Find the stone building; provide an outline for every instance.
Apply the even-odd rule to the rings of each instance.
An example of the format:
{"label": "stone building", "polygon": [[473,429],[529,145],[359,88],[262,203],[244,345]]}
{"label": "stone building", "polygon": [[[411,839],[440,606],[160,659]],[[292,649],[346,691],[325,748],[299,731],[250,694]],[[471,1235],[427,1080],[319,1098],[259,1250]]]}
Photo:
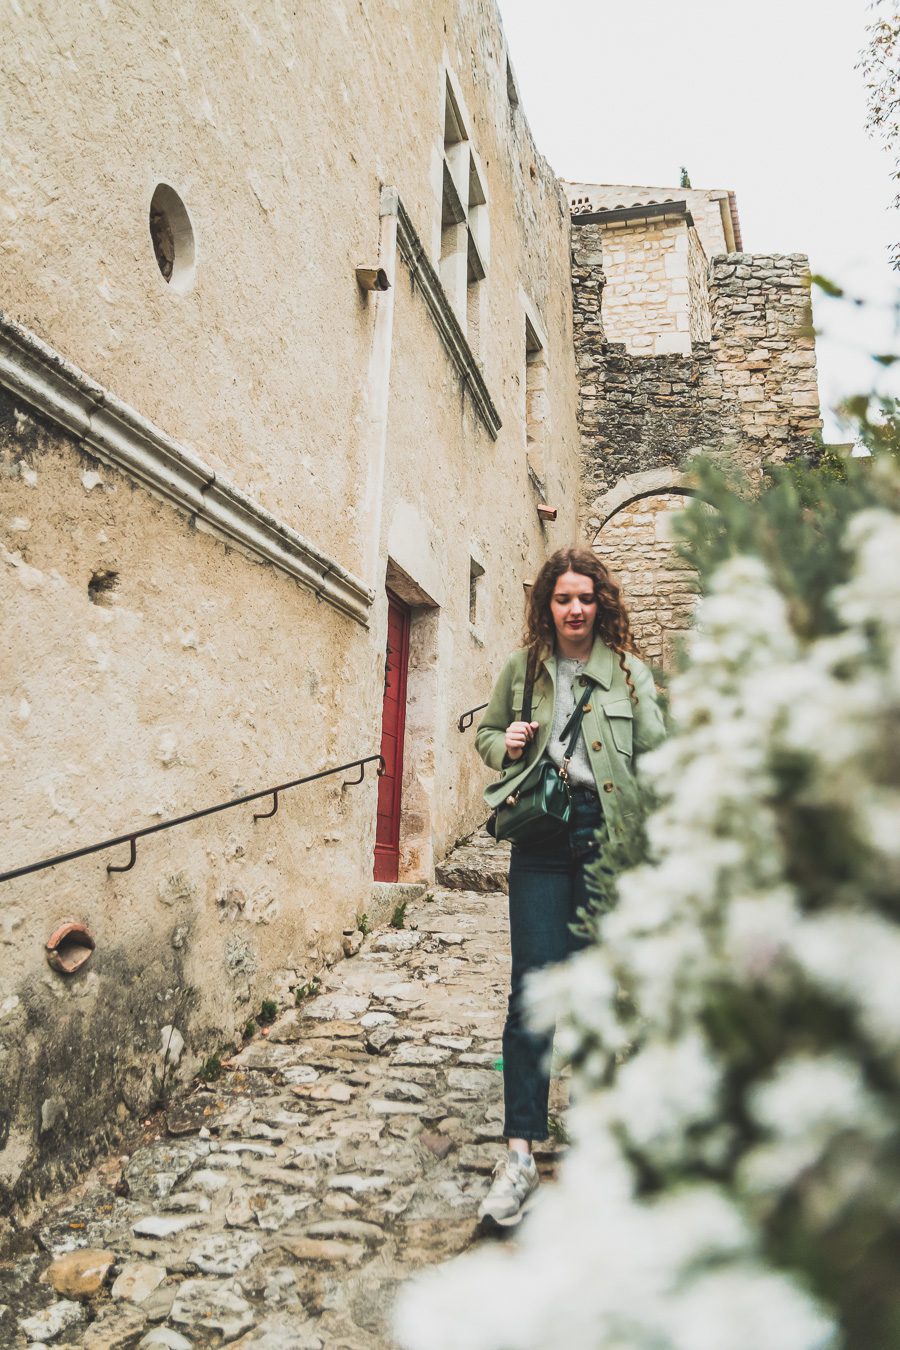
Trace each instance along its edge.
{"label": "stone building", "polygon": [[[0,760],[3,850],[0,889],[0,1198],[14,1203],[64,1176],[158,1098],[162,1084],[231,1046],[263,999],[285,999],[341,953],[343,931],[390,913],[403,885],[430,881],[436,861],[481,821],[485,774],[457,720],[482,702],[520,630],[524,587],[548,553],[583,531],[622,574],[647,654],[657,659],[690,613],[691,585],[671,563],[665,512],[683,499],[685,454],[723,443],[752,468],[804,445],[817,424],[813,344],[795,328],[805,309],[804,259],[746,256],[731,194],[559,184],[527,129],[494,0],[430,0],[401,10],[380,0],[247,12],[209,1],[193,26],[171,0],[152,8],[115,6],[97,26],[77,7],[17,8],[4,42],[0,316]],[[32,872],[21,869],[113,838],[125,842]]]}
{"label": "stone building", "polygon": [[689,626],[696,588],[694,578],[673,552],[672,513],[681,509],[690,486],[689,459],[699,451],[722,457],[756,481],[764,465],[812,451],[821,428],[806,256],[744,254],[735,196],[730,191],[567,184],[572,215],[573,305],[582,446],[581,518],[590,543],[620,579],[643,655],[665,667],[676,639]]}
{"label": "stone building", "polygon": [[[481,821],[485,775],[457,718],[483,699],[520,630],[523,586],[550,549],[576,533],[578,453],[566,200],[525,123],[495,6],[448,0],[398,8],[375,0],[313,8],[201,6],[203,22],[185,26],[179,5],[153,6],[114,6],[98,26],[77,6],[19,7],[5,31],[0,393],[2,873],[386,751],[387,778],[353,769],[137,840],[133,868],[130,843],[4,882],[0,888],[0,1195],[8,1201],[65,1174],[85,1140],[102,1147],[122,1118],[151,1104],[165,1075],[189,1074],[233,1039],[264,998],[280,998],[341,952],[342,931],[391,910],[391,884],[428,881],[435,860]],[[93,955],[76,975],[50,968],[45,944],[67,919],[77,922],[57,962]],[[535,508],[545,497],[559,509],[555,524],[543,524]],[[161,1050],[186,1042],[177,1068]]]}

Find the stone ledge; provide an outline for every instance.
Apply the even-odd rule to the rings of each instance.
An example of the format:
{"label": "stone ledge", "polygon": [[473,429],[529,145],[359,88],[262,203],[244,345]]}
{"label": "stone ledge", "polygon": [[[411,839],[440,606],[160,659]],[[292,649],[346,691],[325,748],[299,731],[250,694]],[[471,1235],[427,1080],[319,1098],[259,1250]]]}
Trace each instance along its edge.
{"label": "stone ledge", "polygon": [[257,561],[268,562],[338,610],[366,627],[375,592],[215,471],[200,458],[90,378],[26,328],[0,312],[0,384],[42,416],[67,430],[91,455],[120,470],[156,496],[188,514],[194,524]]}
{"label": "stone ledge", "polygon": [[426,883],[373,882],[368,913],[368,917],[373,927],[387,924],[396,907],[403,903],[414,903],[423,897],[427,890]]}
{"label": "stone ledge", "polygon": [[439,335],[472,398],[476,410],[492,439],[496,440],[502,423],[471,348],[447,297],[440,280],[395,189],[385,189],[382,194],[381,215],[396,214],[398,223],[397,238],[399,251],[424,299]]}

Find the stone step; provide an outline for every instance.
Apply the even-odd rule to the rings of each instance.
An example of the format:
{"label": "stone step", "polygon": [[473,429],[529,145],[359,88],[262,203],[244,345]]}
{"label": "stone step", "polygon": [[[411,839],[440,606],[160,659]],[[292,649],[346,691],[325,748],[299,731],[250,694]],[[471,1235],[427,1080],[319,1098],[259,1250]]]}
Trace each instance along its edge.
{"label": "stone step", "polygon": [[[51,1196],[14,1252],[0,1253],[0,1347],[50,1343],[104,1350],[136,1345],[209,1350],[226,1342],[285,1350],[394,1350],[390,1313],[397,1290],[422,1267],[445,1261],[471,1246],[490,1172],[502,1153],[503,1088],[501,1038],[506,1009],[509,962],[505,889],[508,850],[480,832],[463,842],[441,869],[455,878],[448,889],[375,884],[368,904],[369,933],[353,932],[348,958],[320,971],[321,988],[300,987],[273,1022],[238,1044],[221,1046],[222,1077],[195,1085],[137,1131],[83,1180],[76,1193]],[[543,1178],[552,1178],[557,1154],[552,1140],[536,1154]],[[564,1084],[552,1080],[551,1109],[561,1115]],[[391,927],[388,920],[405,901],[404,927]]]}
{"label": "stone step", "polygon": [[482,829],[460,844],[435,868],[435,882],[444,889],[483,892],[508,892],[509,845],[498,844]]}

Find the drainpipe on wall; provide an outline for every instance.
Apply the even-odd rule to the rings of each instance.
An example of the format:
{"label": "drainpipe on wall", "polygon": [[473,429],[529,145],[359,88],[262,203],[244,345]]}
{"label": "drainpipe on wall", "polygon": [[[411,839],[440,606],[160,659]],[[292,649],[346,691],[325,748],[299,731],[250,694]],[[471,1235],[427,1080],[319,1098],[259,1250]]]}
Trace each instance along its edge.
{"label": "drainpipe on wall", "polygon": [[396,188],[384,187],[381,192],[378,266],[385,270],[391,289],[373,294],[376,309],[366,388],[369,414],[367,431],[364,442],[367,468],[366,487],[362,507],[363,534],[365,542],[363,575],[376,591],[381,580],[378,574],[383,502],[394,305],[399,193]]}

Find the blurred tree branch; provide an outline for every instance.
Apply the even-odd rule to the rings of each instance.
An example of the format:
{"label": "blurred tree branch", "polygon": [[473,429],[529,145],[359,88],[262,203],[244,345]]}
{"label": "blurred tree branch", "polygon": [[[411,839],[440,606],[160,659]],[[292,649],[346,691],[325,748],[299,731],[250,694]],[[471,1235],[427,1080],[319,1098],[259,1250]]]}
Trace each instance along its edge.
{"label": "blurred tree branch", "polygon": [[[868,107],[867,128],[872,136],[883,144],[894,160],[890,178],[900,183],[900,9],[896,0],[873,0],[870,6],[874,16],[867,28],[868,43],[861,54],[857,67],[862,73],[866,90]],[[891,266],[900,271],[900,241],[891,247]],[[894,207],[900,209],[900,190],[893,200]]]}

